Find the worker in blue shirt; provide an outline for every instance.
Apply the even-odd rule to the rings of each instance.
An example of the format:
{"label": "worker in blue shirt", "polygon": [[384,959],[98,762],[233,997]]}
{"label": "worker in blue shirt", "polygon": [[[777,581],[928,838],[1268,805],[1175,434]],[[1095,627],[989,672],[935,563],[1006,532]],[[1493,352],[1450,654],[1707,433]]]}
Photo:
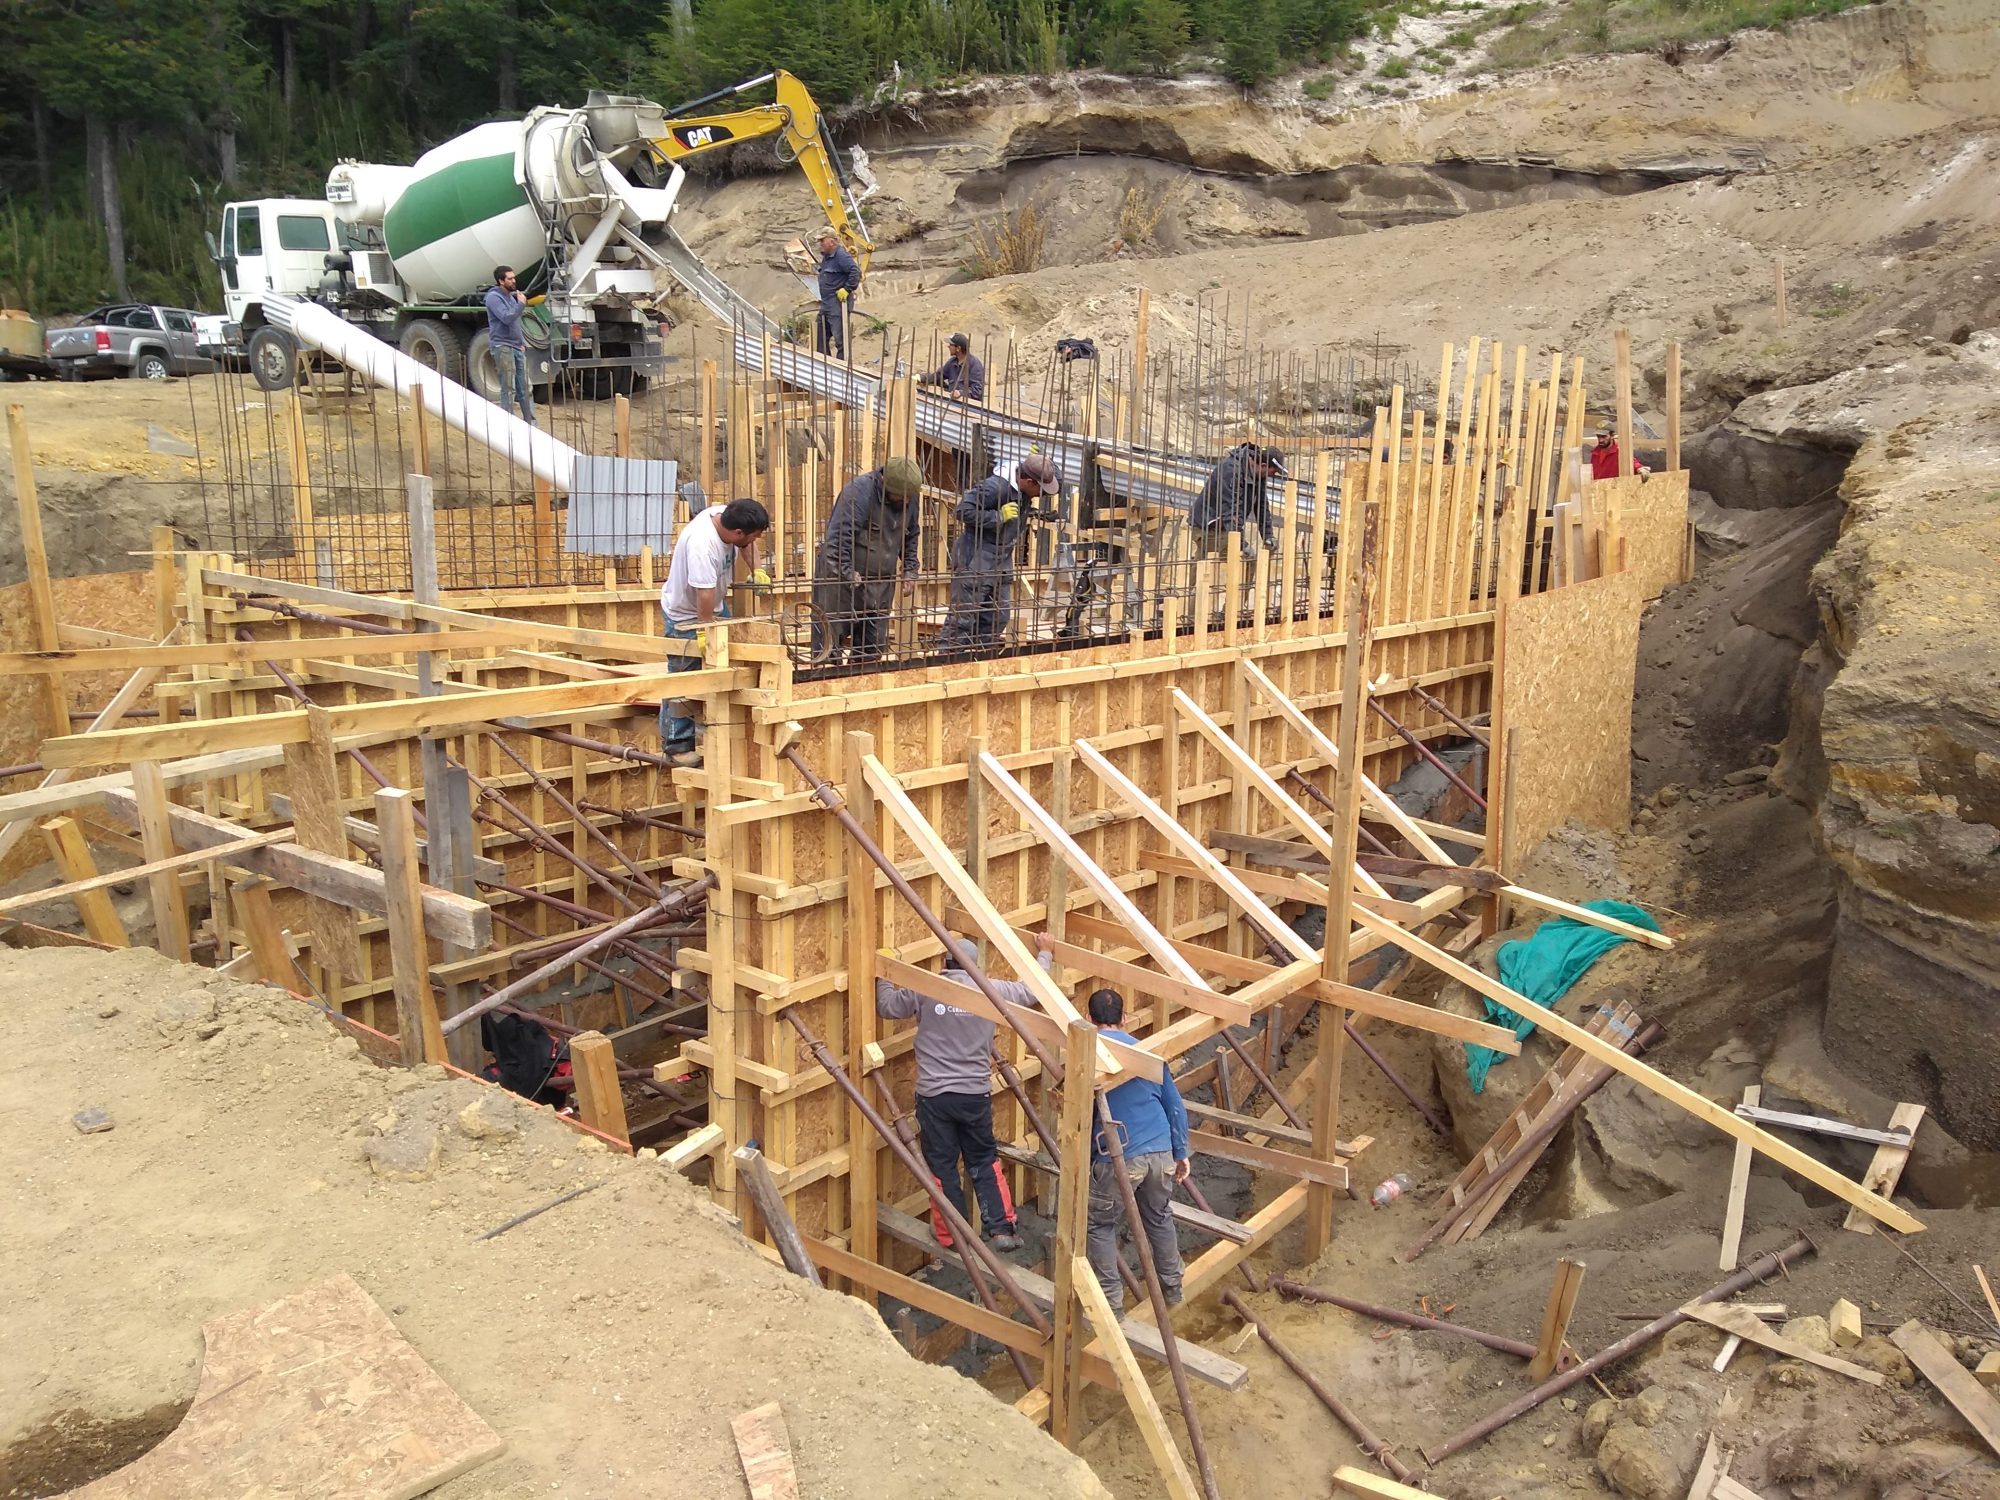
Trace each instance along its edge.
{"label": "worker in blue shirt", "polygon": [[986,369],[984,363],[971,352],[969,337],[961,332],[950,335],[949,358],[935,370],[919,376],[920,385],[941,387],[950,395],[975,401],[984,401],[986,392]]}
{"label": "worker in blue shirt", "polygon": [[853,256],[845,249],[833,227],[828,224],[819,233],[820,258],[817,275],[820,308],[816,349],[839,358],[846,358],[846,334],[854,297],[861,283],[861,271]]}
{"label": "worker in blue shirt", "polygon": [[[1169,1072],[1158,1082],[1136,1076],[1108,1091],[1106,1101],[1115,1126],[1120,1132],[1120,1147],[1162,1288],[1170,1305],[1182,1301],[1183,1264],[1170,1207],[1175,1184],[1186,1181],[1190,1173],[1188,1117],[1177,1086]],[[1100,1129],[1093,1139],[1086,1255],[1113,1311],[1122,1310],[1124,1291],[1118,1268],[1118,1226],[1123,1213],[1123,1197]],[[1096,989],[1087,1000],[1089,1018],[1107,1037],[1133,1045],[1137,1039],[1119,1028],[1124,1012],[1124,1000],[1116,990]]]}

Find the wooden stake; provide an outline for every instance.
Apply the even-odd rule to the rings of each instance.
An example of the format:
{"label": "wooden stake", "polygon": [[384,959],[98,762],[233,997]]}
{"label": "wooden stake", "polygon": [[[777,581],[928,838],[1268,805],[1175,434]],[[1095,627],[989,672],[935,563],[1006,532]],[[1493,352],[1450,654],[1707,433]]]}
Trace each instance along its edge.
{"label": "wooden stake", "polygon": [[[99,871],[80,827],[73,818],[66,815],[53,818],[41,826],[51,856],[68,883],[74,884],[99,879]],[[100,887],[74,893],[74,901],[91,939],[117,947],[129,947],[129,936],[108,895]]]}
{"label": "wooden stake", "polygon": [[1121,1390],[1171,1500],[1199,1500],[1200,1495],[1117,1318],[1085,1259],[1074,1257],[1070,1271],[1084,1310],[1117,1374]]}
{"label": "wooden stake", "polygon": [[[286,778],[299,845],[343,860],[348,854],[330,714],[318,706],[306,707],[307,741],[285,746]],[[354,910],[308,894],[307,906],[314,956],[328,969],[354,981],[367,977]]]}
{"label": "wooden stake", "polygon": [[786,1266],[814,1286],[823,1286],[817,1268],[807,1253],[803,1239],[780,1194],[763,1155],[755,1146],[744,1145],[732,1153],[739,1184],[751,1198]]}
{"label": "wooden stake", "polygon": [[1124,439],[1130,444],[1137,441],[1139,403],[1143,398],[1148,351],[1150,300],[1150,288],[1141,287],[1138,291],[1138,302],[1133,353],[1132,386],[1126,406],[1127,425]]}
{"label": "wooden stake", "polygon": [[[8,406],[8,419],[22,550],[25,562],[31,617],[37,648],[42,651],[60,650],[60,635],[44,539],[31,448],[24,408],[17,403]],[[38,690],[44,738],[69,734],[67,695],[60,672],[41,677]]]}
{"label": "wooden stake", "polygon": [[387,923],[391,947],[392,977],[397,1010],[399,1044],[406,1067],[426,1061],[443,1065],[448,1058],[429,970],[429,953],[422,922],[421,885],[412,793],[399,787],[377,791],[375,805],[388,904]]}
{"label": "wooden stake", "polygon": [[[168,807],[169,799],[158,762],[136,760],[130,768],[137,807],[143,853],[149,862],[170,858],[175,852]],[[189,963],[191,956],[187,919],[177,873],[169,871],[149,876],[149,886],[154,913],[157,945],[169,956]]]}
{"label": "wooden stake", "polygon": [[1050,1392],[1049,1434],[1073,1450],[1082,1435],[1079,1419],[1083,1383],[1081,1355],[1085,1342],[1076,1323],[1078,1277],[1096,1284],[1084,1256],[1087,1232],[1094,1090],[1090,1084],[1097,1034],[1090,1022],[1076,1022],[1067,1029],[1064,1042],[1065,1077],[1075,1081],[1064,1088],[1058,1130],[1062,1154],[1053,1259],[1055,1298],[1051,1312],[1055,1330],[1044,1377]]}
{"label": "wooden stake", "polygon": [[1534,1356],[1527,1370],[1529,1381],[1539,1384],[1553,1374],[1560,1359],[1566,1334],[1583,1281],[1586,1268],[1583,1262],[1564,1257],[1558,1261]]}
{"label": "wooden stake", "polygon": [[234,882],[231,888],[234,908],[241,924],[260,980],[288,991],[295,991],[300,983],[285,936],[277,919],[271,897],[275,882],[265,876],[251,875]]}
{"label": "wooden stake", "polygon": [[1681,422],[1682,346],[1678,340],[1668,344],[1666,375],[1666,444],[1665,467],[1669,474],[1681,469]]}
{"label": "wooden stake", "polygon": [[630,1140],[623,1097],[617,1074],[615,1054],[612,1042],[600,1032],[588,1031],[571,1038],[570,1053],[575,1076],[578,1113],[585,1124],[602,1133],[626,1141]]}
{"label": "wooden stake", "polygon": [[[1629,328],[1621,327],[1615,331],[1615,369],[1616,437],[1619,453],[1620,479],[1633,472],[1636,460],[1632,445],[1632,378]],[[1615,570],[1614,559],[1608,555],[1603,560],[1602,572],[1608,573]]]}
{"label": "wooden stake", "polygon": [[[1885,1144],[1878,1147],[1861,1181],[1864,1186],[1886,1198],[1892,1195],[1911,1153],[1912,1145],[1897,1146]],[[1925,1113],[1925,1105],[1899,1102],[1888,1123],[1889,1130],[1905,1130],[1912,1141]],[[1842,1223],[1844,1229],[1860,1233],[1874,1233],[1874,1222],[1858,1209],[1851,1209]],[[1996,1324],[2000,1324],[2000,1310],[1996,1310]],[[1745,1103],[1757,1103],[1746,1097]]]}
{"label": "wooden stake", "polygon": [[[1748,1178],[1751,1169],[1753,1152],[1749,1141],[1739,1140],[1736,1147],[1726,1202],[1720,1249],[1720,1270],[1735,1271],[1739,1260]],[[1747,1106],[1757,1106],[1761,1100],[1761,1086],[1753,1085],[1744,1089],[1741,1103]],[[1857,1208],[1851,1211],[1850,1217],[1858,1216],[1872,1224]]]}

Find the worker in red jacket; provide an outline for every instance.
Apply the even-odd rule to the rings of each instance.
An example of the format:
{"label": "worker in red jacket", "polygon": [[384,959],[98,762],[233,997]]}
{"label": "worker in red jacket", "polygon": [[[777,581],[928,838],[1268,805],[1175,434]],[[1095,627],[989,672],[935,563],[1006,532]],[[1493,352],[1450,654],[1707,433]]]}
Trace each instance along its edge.
{"label": "worker in red jacket", "polygon": [[1621,474],[1621,454],[1612,431],[1607,428],[1601,430],[1591,454],[1592,480],[1614,479]]}

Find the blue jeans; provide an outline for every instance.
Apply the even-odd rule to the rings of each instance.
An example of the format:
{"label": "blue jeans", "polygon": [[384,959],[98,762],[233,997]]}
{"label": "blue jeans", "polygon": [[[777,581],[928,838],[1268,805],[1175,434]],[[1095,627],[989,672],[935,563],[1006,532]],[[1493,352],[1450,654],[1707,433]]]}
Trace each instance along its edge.
{"label": "blue jeans", "polygon": [[536,416],[524,347],[492,344],[490,350],[497,370],[500,392],[500,406],[504,412],[517,403],[521,415],[531,426],[536,422]]}
{"label": "blue jeans", "polygon": [[[673,714],[669,711],[687,700],[663,698],[659,714],[659,726],[663,753],[670,755],[689,753],[696,749],[696,723],[693,717]],[[696,627],[680,625],[667,619],[664,632],[667,639],[683,641],[699,641],[700,633]],[[701,656],[677,655],[668,659],[668,673],[678,673],[698,670],[702,665]],[[727,619],[728,612],[725,607],[717,615],[717,619]]]}

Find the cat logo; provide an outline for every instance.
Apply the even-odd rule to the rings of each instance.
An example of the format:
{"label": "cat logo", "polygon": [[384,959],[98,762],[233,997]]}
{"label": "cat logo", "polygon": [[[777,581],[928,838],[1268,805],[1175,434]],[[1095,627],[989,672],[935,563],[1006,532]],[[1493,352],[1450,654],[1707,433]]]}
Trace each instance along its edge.
{"label": "cat logo", "polygon": [[686,150],[695,151],[733,139],[734,132],[725,127],[708,125],[696,127],[683,127],[673,130],[674,137]]}

